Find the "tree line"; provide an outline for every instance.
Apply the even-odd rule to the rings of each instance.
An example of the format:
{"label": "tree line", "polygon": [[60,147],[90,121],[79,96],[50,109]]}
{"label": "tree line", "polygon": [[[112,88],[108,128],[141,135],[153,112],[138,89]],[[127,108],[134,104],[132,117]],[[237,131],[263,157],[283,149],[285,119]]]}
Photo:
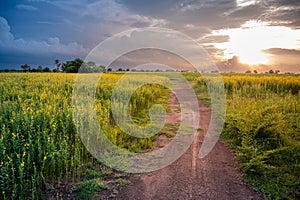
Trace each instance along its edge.
{"label": "tree line", "polygon": [[80,72],[85,73],[91,73],[104,72],[106,71],[106,67],[102,65],[97,65],[95,62],[91,61],[86,62],[79,58],[76,58],[76,59],[69,61],[64,62],[66,63],[62,63],[58,60],[55,60],[56,69],[52,69],[57,72],[62,71],[62,72],[71,73],[77,73],[79,70],[80,68]]}
{"label": "tree line", "polygon": [[19,71],[28,72],[60,72],[73,73],[77,73],[80,68],[80,72],[85,73],[93,73],[104,72],[106,71],[106,67],[102,65],[98,65],[94,62],[90,61],[86,62],[79,58],[76,58],[76,59],[68,61],[64,63],[60,62],[60,60],[56,59],[54,63],[55,64],[55,68],[51,70],[49,67],[38,66],[37,68],[33,68],[29,65],[28,64],[24,64],[20,66],[21,70],[12,69],[8,69],[0,70],[0,71],[7,72],[21,72]]}

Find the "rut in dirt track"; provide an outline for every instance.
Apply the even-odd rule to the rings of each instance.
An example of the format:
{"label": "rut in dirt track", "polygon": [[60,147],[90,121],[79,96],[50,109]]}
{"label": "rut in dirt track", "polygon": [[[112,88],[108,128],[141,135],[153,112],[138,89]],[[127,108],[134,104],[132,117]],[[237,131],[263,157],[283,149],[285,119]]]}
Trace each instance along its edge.
{"label": "rut in dirt track", "polygon": [[205,107],[203,103],[199,102],[200,118],[200,122],[199,126],[203,129],[197,133],[193,142],[189,149],[175,162],[164,168],[148,174],[134,174],[130,176],[131,184],[121,189],[116,198],[117,199],[127,199],[145,200],[156,199],[168,199],[172,200],[177,199],[216,199],[221,200],[226,199],[230,200],[235,199],[247,200],[252,199],[263,199],[259,194],[242,182],[242,175],[238,168],[237,164],[235,163],[233,154],[219,138],[219,140],[212,151],[204,158],[200,159],[198,155],[202,142],[209,126],[211,116],[211,112],[209,108]]}

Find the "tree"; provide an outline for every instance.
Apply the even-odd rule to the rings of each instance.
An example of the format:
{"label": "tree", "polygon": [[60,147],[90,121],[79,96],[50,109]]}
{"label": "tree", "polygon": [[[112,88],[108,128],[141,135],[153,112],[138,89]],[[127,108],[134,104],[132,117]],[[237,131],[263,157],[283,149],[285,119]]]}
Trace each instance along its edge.
{"label": "tree", "polygon": [[259,72],[256,70],[252,71],[256,74]]}
{"label": "tree", "polygon": [[93,68],[92,67],[88,65],[89,64],[84,62],[81,66],[80,68],[80,72],[83,73],[89,73],[93,72]]}
{"label": "tree", "polygon": [[41,71],[46,72],[51,72],[50,68],[48,67],[45,68]]}
{"label": "tree", "polygon": [[61,65],[62,65],[58,59],[56,59],[55,62],[56,68],[56,72],[59,72],[60,70]]}
{"label": "tree", "polygon": [[269,71],[269,74],[274,74],[274,72],[271,68]]}
{"label": "tree", "polygon": [[42,72],[43,68],[41,65],[39,66],[38,66],[37,70],[38,72]]}
{"label": "tree", "polygon": [[104,65],[100,65],[98,68],[98,71],[96,72],[106,72],[106,67]]}
{"label": "tree", "polygon": [[75,59],[71,61],[65,61],[67,62],[62,64],[62,69],[64,72],[71,73],[76,73],[80,70],[79,69],[84,62],[82,59],[78,58]]}
{"label": "tree", "polygon": [[31,67],[27,64],[23,64],[25,65],[21,65],[21,69],[22,68],[24,72],[30,71]]}

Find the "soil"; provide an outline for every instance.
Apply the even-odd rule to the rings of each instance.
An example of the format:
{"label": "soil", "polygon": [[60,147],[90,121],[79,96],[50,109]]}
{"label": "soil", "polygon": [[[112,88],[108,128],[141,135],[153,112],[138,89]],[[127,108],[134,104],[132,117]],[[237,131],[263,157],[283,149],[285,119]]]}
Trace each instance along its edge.
{"label": "soil", "polygon": [[[121,188],[117,195],[112,199],[118,199],[122,200],[127,199],[141,200],[160,199],[166,200],[185,199],[215,199],[222,200],[226,199],[230,200],[237,199],[241,200],[258,199],[263,199],[263,197],[252,189],[242,181],[242,175],[237,164],[234,160],[234,154],[226,145],[222,139],[218,141],[214,148],[205,158],[201,159],[197,156],[210,122],[211,116],[211,110],[199,101],[200,117],[200,122],[199,126],[202,130],[197,132],[195,139],[190,147],[178,160],[166,167],[157,171],[145,174],[132,174],[128,176],[131,184]],[[167,117],[167,123],[177,124],[180,117],[178,112],[174,96],[171,96],[169,103],[171,110]],[[155,145],[153,150],[160,148],[168,143],[171,139],[166,137],[165,135],[161,135]]]}

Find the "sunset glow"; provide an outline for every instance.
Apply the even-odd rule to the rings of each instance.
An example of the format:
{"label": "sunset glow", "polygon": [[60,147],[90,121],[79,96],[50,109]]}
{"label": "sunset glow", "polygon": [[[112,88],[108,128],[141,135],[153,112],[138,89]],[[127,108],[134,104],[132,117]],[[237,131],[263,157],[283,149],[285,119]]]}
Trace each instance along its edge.
{"label": "sunset glow", "polygon": [[277,47],[278,48],[295,49],[299,48],[300,30],[294,30],[290,28],[281,26],[270,26],[268,23],[259,21],[248,21],[239,28],[229,29],[223,29],[218,31],[214,31],[213,35],[229,35],[229,41],[221,43],[216,43],[213,45],[219,49],[224,50],[224,58],[228,59],[235,55],[240,57],[240,62],[251,65],[260,64],[267,64],[269,55],[262,52],[264,50]]}

